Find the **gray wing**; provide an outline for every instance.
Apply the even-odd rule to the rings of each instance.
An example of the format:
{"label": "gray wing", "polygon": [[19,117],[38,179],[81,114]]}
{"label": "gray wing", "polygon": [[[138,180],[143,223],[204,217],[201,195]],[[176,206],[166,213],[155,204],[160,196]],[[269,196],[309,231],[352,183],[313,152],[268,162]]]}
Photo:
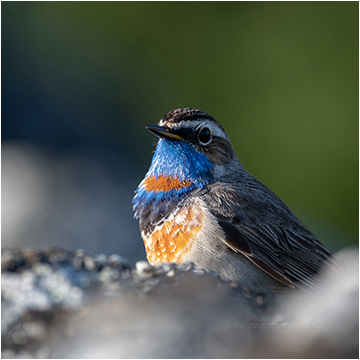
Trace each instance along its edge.
{"label": "gray wing", "polygon": [[234,251],[239,252],[248,258],[257,266],[283,284],[290,286],[296,285],[305,289],[310,288],[320,291],[324,291],[322,284],[314,277],[322,267],[325,261],[331,258],[331,254],[317,239],[296,217],[286,205],[269,189],[250,175],[235,185],[230,183],[218,182],[210,185],[202,195],[211,212],[216,216],[226,236],[224,242]]}

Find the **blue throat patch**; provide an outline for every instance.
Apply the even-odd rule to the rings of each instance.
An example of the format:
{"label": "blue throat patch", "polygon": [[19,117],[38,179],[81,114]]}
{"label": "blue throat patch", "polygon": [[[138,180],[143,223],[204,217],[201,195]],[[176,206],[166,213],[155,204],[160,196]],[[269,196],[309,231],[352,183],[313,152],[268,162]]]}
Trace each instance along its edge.
{"label": "blue throat patch", "polygon": [[[135,212],[135,217],[140,219],[140,227],[141,229],[142,212],[148,216],[152,216],[156,213],[162,218],[168,215],[171,210],[185,197],[185,195],[198,188],[202,188],[211,181],[213,166],[207,156],[196,151],[191,145],[184,141],[159,139],[155,153],[152,160],[151,166],[144,179],[140,184],[135,193],[133,200],[133,208]],[[160,176],[167,177],[178,180],[179,182],[186,181],[191,183],[190,185],[179,189],[172,189],[168,191],[148,191],[145,187],[144,182],[147,178],[154,177],[156,179]]]}

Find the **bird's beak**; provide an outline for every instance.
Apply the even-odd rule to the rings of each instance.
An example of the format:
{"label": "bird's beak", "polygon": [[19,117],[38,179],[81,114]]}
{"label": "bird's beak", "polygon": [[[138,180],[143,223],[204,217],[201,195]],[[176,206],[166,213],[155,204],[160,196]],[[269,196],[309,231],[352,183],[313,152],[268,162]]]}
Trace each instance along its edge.
{"label": "bird's beak", "polygon": [[162,126],[158,126],[148,125],[150,126],[146,126],[146,129],[150,131],[151,133],[160,138],[169,139],[180,140],[184,140],[183,138],[176,134],[171,132],[171,129],[167,128],[169,127]]}

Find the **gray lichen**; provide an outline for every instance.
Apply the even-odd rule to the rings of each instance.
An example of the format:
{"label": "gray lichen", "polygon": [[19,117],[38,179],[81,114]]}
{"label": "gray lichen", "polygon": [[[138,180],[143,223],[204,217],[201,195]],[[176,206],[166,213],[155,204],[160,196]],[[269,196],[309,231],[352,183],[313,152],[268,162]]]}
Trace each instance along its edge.
{"label": "gray lichen", "polygon": [[323,276],[323,281],[327,288],[327,294],[317,298],[299,291],[292,291],[274,298],[264,294],[254,293],[249,289],[221,281],[216,273],[201,269],[191,264],[165,264],[154,267],[145,262],[138,262],[132,270],[125,259],[118,255],[107,256],[103,255],[93,256],[80,251],[74,253],[57,249],[39,250],[26,249],[19,251],[4,249],[2,253],[2,358],[70,358],[191,358],[326,357],[358,357],[358,251],[346,251],[336,257],[344,269],[344,274],[340,277],[327,270]]}

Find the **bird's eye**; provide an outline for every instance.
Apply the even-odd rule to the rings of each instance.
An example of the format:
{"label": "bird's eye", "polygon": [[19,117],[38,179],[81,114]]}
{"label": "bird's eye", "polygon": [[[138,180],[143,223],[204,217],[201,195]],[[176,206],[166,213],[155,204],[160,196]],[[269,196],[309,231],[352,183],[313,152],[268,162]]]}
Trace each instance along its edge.
{"label": "bird's eye", "polygon": [[206,128],[201,129],[198,135],[198,139],[201,144],[203,145],[207,145],[211,142],[212,138],[211,134],[209,129],[205,127]]}

